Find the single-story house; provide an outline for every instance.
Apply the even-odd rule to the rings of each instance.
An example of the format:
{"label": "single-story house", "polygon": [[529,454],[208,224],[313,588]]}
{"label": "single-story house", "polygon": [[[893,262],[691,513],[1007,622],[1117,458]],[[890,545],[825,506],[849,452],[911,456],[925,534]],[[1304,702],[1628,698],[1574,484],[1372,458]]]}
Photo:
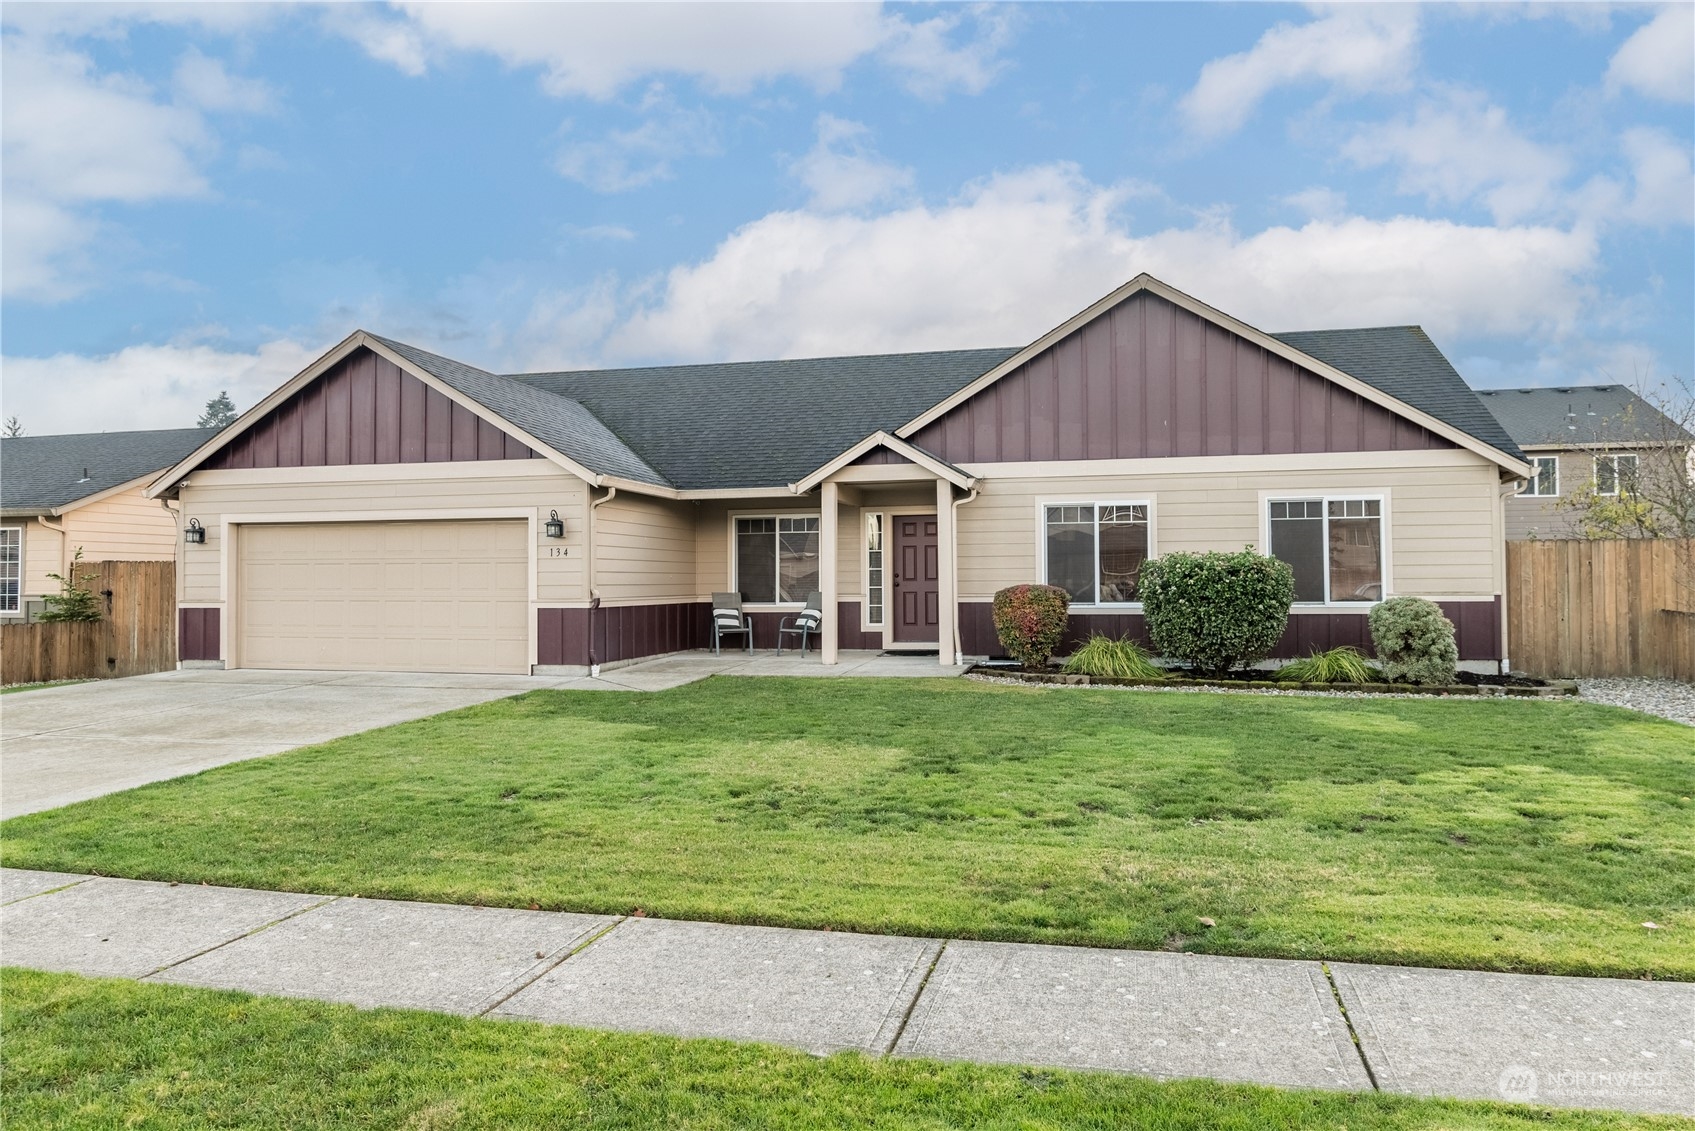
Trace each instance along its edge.
{"label": "single-story house", "polygon": [[1591,386],[1481,390],[1478,395],[1532,464],[1532,474],[1506,505],[1506,536],[1508,540],[1578,538],[1576,515],[1559,507],[1559,500],[1581,485],[1592,485],[1599,494],[1616,495],[1622,485],[1627,490],[1645,456],[1654,448],[1679,447],[1687,451],[1695,438],[1626,386],[1615,383]]}
{"label": "single-story house", "polygon": [[501,376],[360,330],[150,484],[204,538],[181,546],[181,650],[185,661],[229,666],[564,673],[707,645],[712,593],[738,591],[756,626],[756,647],[772,647],[778,622],[815,590],[823,594],[822,662],[836,663],[838,648],[932,651],[944,662],[999,652],[989,601],[1002,586],[1048,580],[1072,593],[1072,635],[1140,633],[1137,574],[1145,558],[1170,551],[1255,548],[1293,563],[1298,598],[1282,654],[1366,640],[1365,612],[1386,595],[1422,594],[1447,609],[1467,665],[1495,671],[1505,657],[1503,501],[1530,472],[1522,453],[1427,336],[1416,327],[1267,334],[1143,274],[1024,347]]}
{"label": "single-story house", "polygon": [[159,501],[145,496],[147,484],[216,434],[216,429],[186,429],[11,437],[0,440],[0,620],[25,620],[42,608],[42,598],[61,589],[47,574],[65,575],[77,547],[83,549],[85,561],[175,560],[179,552],[176,517]]}

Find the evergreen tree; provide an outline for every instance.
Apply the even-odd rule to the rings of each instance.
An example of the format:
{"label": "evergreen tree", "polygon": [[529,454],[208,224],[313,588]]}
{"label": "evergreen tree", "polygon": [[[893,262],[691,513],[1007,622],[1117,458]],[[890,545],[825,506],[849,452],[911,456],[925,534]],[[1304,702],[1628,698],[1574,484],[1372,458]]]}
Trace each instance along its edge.
{"label": "evergreen tree", "polygon": [[7,438],[20,437],[24,435],[24,429],[18,418],[14,415],[5,420],[3,427],[0,427],[0,434]]}
{"label": "evergreen tree", "polygon": [[47,622],[61,622],[65,621],[94,622],[103,619],[100,598],[87,584],[99,576],[92,572],[77,573],[83,554],[80,545],[75,551],[67,577],[52,572],[45,576],[61,584],[61,593],[44,597],[45,608],[38,619]]}
{"label": "evergreen tree", "polygon": [[233,422],[238,415],[234,405],[226,391],[221,391],[216,396],[208,401],[205,411],[198,421],[198,426],[204,428],[222,428]]}

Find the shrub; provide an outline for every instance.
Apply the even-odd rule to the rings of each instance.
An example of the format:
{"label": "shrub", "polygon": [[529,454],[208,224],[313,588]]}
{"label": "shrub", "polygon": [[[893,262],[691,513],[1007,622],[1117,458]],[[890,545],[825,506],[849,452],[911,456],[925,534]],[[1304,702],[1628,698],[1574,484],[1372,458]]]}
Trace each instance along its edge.
{"label": "shrub", "polygon": [[1433,602],[1420,598],[1402,596],[1388,599],[1372,609],[1368,618],[1375,648],[1386,675],[1392,681],[1425,684],[1449,684],[1454,682],[1458,657],[1453,625]]}
{"label": "shrub", "polygon": [[1115,640],[1098,634],[1093,636],[1069,657],[1062,670],[1068,674],[1078,674],[1101,677],[1137,679],[1164,679],[1167,673],[1151,661],[1145,651],[1134,641],[1127,639]]}
{"label": "shrub", "polygon": [[92,572],[79,573],[78,568],[84,555],[80,545],[75,550],[67,575],[48,573],[46,577],[61,584],[60,594],[44,596],[44,609],[38,618],[45,622],[96,622],[103,619],[100,599],[87,585],[100,575]]}
{"label": "shrub", "polygon": [[1063,588],[1044,585],[1016,585],[998,591],[993,598],[993,618],[998,637],[1007,654],[1021,663],[1024,669],[1044,669],[1063,636],[1069,616],[1069,595]]}
{"label": "shrub", "polygon": [[1144,563],[1139,580],[1147,628],[1158,653],[1185,663],[1204,674],[1222,674],[1239,665],[1252,663],[1267,657],[1284,631],[1294,594],[1293,571],[1288,564],[1246,549],[1238,553],[1173,553]]}
{"label": "shrub", "polygon": [[1275,674],[1277,679],[1301,682],[1324,683],[1358,683],[1375,682],[1381,674],[1352,646],[1342,646],[1323,652],[1319,652],[1281,667]]}

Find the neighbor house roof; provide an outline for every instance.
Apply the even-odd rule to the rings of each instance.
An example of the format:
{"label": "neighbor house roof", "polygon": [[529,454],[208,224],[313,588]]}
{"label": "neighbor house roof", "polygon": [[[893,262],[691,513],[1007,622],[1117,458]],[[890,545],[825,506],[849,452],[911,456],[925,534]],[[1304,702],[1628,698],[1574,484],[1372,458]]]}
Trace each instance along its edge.
{"label": "neighbor house roof", "polygon": [[1598,443],[1643,442],[1695,439],[1626,386],[1618,384],[1586,386],[1480,390],[1477,396],[1520,446],[1575,446]]}
{"label": "neighbor house roof", "polygon": [[177,463],[217,433],[217,429],[187,428],[181,429],[13,437],[0,440],[0,511],[13,516],[55,513]]}
{"label": "neighbor house roof", "polygon": [[1510,455],[1523,459],[1516,437],[1494,416],[1419,325],[1273,333],[1272,337],[1346,373]]}

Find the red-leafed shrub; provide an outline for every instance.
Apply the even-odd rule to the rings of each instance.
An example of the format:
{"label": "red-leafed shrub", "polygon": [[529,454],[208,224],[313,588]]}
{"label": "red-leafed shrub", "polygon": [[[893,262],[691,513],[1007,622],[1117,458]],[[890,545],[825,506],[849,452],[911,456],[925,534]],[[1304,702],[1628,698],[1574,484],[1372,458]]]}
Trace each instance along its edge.
{"label": "red-leafed shrub", "polygon": [[1026,584],[1008,587],[997,592],[993,600],[993,618],[998,637],[1007,654],[1021,663],[1026,670],[1044,670],[1062,638],[1068,621],[1069,593],[1056,586]]}

